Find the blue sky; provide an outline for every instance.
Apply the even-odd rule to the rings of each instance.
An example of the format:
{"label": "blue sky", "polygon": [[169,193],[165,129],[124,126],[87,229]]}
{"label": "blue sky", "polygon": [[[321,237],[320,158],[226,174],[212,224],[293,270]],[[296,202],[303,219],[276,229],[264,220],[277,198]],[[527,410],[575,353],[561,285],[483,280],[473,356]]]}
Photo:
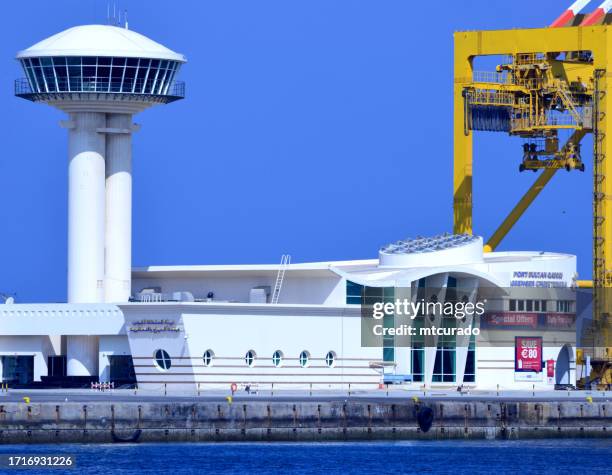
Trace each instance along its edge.
{"label": "blue sky", "polygon": [[[452,230],[452,31],[547,26],[571,1],[482,0],[443,2],[437,12],[426,6],[415,16],[413,1],[301,0],[146,1],[124,0],[118,3],[129,11],[130,27],[188,56],[180,77],[187,82],[187,100],[148,110],[135,118],[143,127],[134,138],[133,265],[273,263],[289,252],[295,261],[374,258],[380,245],[408,236],[433,234]],[[67,133],[57,125],[64,114],[47,106],[30,103],[12,96],[13,79],[23,76],[14,53],[75,24],[106,23],[106,0],[36,1],[30,10],[17,2],[4,3],[0,50],[0,108],[3,112],[0,164],[0,292],[16,293],[19,301],[64,301],[66,294],[67,172]],[[498,249],[503,250],[547,250],[578,254],[580,278],[591,277],[591,176],[590,141],[583,146],[588,172],[559,172]],[[535,178],[535,173],[518,173],[522,141],[499,134],[478,133],[475,140],[474,179],[475,233],[488,237]]]}

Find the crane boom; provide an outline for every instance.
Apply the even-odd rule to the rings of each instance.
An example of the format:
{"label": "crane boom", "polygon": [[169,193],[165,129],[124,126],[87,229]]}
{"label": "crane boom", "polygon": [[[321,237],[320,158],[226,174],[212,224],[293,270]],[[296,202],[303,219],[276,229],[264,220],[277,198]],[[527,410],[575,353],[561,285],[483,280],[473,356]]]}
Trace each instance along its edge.
{"label": "crane boom", "polygon": [[568,7],[550,26],[552,28],[562,27],[568,25],[575,17],[591,0],[576,0],[573,4]]}
{"label": "crane boom", "polygon": [[612,7],[612,0],[606,0],[598,6],[595,10],[584,19],[580,26],[590,26],[598,24],[604,19],[606,15]]}

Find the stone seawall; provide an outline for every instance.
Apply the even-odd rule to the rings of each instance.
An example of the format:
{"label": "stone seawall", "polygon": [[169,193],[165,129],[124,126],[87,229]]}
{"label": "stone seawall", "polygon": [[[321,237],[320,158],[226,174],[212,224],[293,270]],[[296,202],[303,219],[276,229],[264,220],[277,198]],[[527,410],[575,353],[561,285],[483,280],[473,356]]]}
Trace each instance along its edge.
{"label": "stone seawall", "polygon": [[501,402],[403,401],[389,402],[351,400],[332,402],[266,402],[262,401],[236,402],[142,402],[34,403],[0,402],[0,444],[15,443],[91,442],[232,441],[298,441],[408,439],[505,439],[583,437],[610,437],[612,433],[612,404],[603,402]]}

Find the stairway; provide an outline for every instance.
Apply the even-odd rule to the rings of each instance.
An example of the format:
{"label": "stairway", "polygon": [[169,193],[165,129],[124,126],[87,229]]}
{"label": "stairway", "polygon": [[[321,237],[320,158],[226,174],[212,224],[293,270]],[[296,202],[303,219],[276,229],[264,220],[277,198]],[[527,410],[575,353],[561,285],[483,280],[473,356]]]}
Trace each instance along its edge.
{"label": "stairway", "polygon": [[288,254],[283,254],[281,258],[280,264],[277,275],[276,281],[274,287],[272,296],[271,301],[272,304],[277,304],[279,299],[280,293],[282,286],[286,269],[289,265],[291,261],[291,256]]}

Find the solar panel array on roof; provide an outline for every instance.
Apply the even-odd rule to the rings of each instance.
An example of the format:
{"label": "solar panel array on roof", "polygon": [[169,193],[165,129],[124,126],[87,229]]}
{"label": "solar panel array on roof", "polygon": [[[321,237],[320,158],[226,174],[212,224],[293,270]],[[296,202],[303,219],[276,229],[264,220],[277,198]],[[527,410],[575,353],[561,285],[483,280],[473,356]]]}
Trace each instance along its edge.
{"label": "solar panel array on roof", "polygon": [[477,236],[466,234],[455,234],[445,233],[445,234],[429,237],[424,237],[408,238],[383,246],[379,251],[386,254],[414,254],[438,251],[448,249],[456,248],[473,242],[479,239]]}

